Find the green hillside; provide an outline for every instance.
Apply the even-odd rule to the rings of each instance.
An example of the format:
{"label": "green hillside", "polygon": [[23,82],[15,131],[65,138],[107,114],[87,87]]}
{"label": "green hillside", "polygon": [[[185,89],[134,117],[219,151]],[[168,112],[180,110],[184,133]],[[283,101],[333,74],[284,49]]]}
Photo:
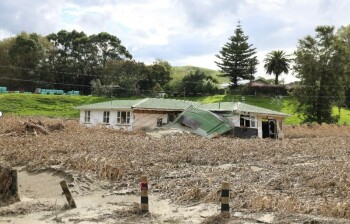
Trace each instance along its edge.
{"label": "green hillside", "polygon": [[229,82],[229,79],[225,77],[221,77],[219,76],[221,73],[219,71],[210,69],[192,66],[173,66],[172,68],[171,75],[172,81],[175,81],[182,80],[184,76],[199,69],[199,70],[204,72],[207,75],[209,75],[218,79],[219,83],[225,83]]}
{"label": "green hillside", "polygon": [[79,116],[79,111],[72,108],[79,105],[101,102],[106,101],[111,99],[102,97],[80,96],[56,95],[48,95],[26,94],[0,94],[0,110],[5,114],[11,114],[23,116],[38,116],[61,117],[65,117],[70,118]]}

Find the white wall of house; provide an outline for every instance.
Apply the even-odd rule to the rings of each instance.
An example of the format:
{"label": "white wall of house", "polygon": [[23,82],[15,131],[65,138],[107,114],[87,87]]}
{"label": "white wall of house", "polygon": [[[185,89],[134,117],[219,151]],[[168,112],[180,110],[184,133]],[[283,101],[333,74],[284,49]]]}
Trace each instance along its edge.
{"label": "white wall of house", "polygon": [[263,137],[262,128],[262,119],[257,116],[257,125],[258,133],[258,137],[261,138]]}
{"label": "white wall of house", "polygon": [[[282,117],[278,117],[263,115],[253,114],[249,114],[249,116],[254,117],[255,121],[255,127],[249,127],[252,128],[256,128],[258,132],[258,137],[261,138],[263,137],[262,122],[265,119],[271,119],[276,120],[276,122],[278,138],[283,138],[283,132],[282,128],[283,124],[283,119]],[[231,122],[231,125],[235,127],[240,127],[240,115],[248,115],[246,114],[236,114],[226,118]]]}
{"label": "white wall of house", "polygon": [[[111,128],[120,129],[131,131],[133,129],[134,115],[132,111],[133,110],[121,110],[109,109],[111,110],[90,110],[90,122],[85,122],[85,110],[81,110],[80,113],[80,123],[84,125],[89,127],[95,125],[105,125],[111,127]],[[129,111],[130,113],[130,123],[128,124],[118,124],[117,121],[117,117],[118,111]],[[109,123],[103,123],[103,121],[104,111],[109,111]]]}

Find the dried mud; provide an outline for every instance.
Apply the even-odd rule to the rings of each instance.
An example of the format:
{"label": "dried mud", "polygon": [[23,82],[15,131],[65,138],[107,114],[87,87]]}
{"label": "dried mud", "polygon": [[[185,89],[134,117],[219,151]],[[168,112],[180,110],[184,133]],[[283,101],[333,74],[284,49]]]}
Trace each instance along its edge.
{"label": "dried mud", "polygon": [[[147,175],[149,180],[149,193],[158,197],[156,198],[169,200],[174,204],[189,206],[198,204],[213,203],[219,205],[220,185],[223,180],[231,183],[230,201],[231,209],[231,219],[226,223],[243,223],[250,214],[273,214],[272,223],[345,223],[350,222],[350,146],[350,127],[333,125],[284,126],[285,140],[257,139],[239,139],[231,137],[220,137],[208,140],[191,134],[169,134],[158,136],[150,136],[143,132],[127,132],[112,130],[104,127],[86,128],[79,125],[77,121],[42,118],[36,118],[46,125],[62,123],[65,128],[51,132],[47,135],[24,134],[15,136],[1,135],[18,126],[18,122],[26,122],[28,118],[4,117],[0,119],[0,164],[11,166],[24,166],[28,169],[43,169],[53,167],[92,179],[97,179],[110,182],[105,186],[110,192],[129,191],[138,194],[140,175]],[[204,223],[221,219],[214,216],[203,220]]]}

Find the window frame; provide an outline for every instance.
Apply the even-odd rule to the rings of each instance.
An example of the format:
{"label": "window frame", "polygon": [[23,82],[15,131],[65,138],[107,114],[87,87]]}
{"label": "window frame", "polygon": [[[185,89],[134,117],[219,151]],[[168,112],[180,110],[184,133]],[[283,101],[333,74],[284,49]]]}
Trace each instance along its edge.
{"label": "window frame", "polygon": [[90,110],[86,110],[85,112],[84,110],[84,123],[91,123],[91,111]]}
{"label": "window frame", "polygon": [[103,124],[110,124],[110,111],[103,111],[103,122],[102,120]]}
{"label": "window frame", "polygon": [[[252,115],[240,114],[239,120],[240,122],[240,127],[251,128],[257,128],[257,121],[256,116]],[[244,122],[243,121],[243,126],[242,123],[242,118]]]}
{"label": "window frame", "polygon": [[[117,111],[117,114],[116,125],[131,125],[131,112],[129,111]],[[125,119],[123,115],[123,114],[125,113]]]}

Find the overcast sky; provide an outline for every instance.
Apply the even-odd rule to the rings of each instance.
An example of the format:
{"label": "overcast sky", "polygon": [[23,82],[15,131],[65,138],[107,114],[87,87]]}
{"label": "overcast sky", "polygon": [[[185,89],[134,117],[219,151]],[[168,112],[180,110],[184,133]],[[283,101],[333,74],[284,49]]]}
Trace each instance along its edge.
{"label": "overcast sky", "polygon": [[[215,56],[233,34],[239,20],[244,31],[249,37],[248,42],[257,48],[258,56],[260,63],[257,76],[266,75],[263,66],[263,60],[266,54],[273,50],[284,50],[292,53],[297,44],[298,40],[309,34],[313,35],[316,25],[333,25],[337,28],[349,24],[350,0],[69,0],[0,0],[0,39],[18,34],[22,31],[38,33],[44,35],[57,32],[63,29],[70,31],[74,29],[90,34],[94,34],[105,31],[118,37],[127,48],[136,60],[149,64],[158,58],[169,61],[173,65],[191,65],[209,68],[217,70]],[[290,74],[281,76],[288,82],[294,80]]]}

